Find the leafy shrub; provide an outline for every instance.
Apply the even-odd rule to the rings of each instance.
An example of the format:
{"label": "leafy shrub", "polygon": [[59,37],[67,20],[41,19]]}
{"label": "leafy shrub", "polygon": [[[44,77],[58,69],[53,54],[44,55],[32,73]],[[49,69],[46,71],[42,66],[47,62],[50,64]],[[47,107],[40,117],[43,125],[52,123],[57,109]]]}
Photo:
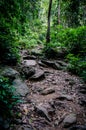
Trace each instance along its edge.
{"label": "leafy shrub", "polygon": [[67,47],[68,51],[68,53],[78,54],[79,53],[81,55],[85,55],[86,53],[86,26],[82,26],[77,28],[64,28],[61,26],[57,26],[55,30],[56,31],[52,31],[53,34],[51,35],[52,39],[52,41],[55,41],[53,43],[57,41],[61,43],[63,46]]}
{"label": "leafy shrub", "polygon": [[18,46],[16,42],[15,35],[13,31],[14,31],[10,24],[5,21],[6,20],[2,18],[0,24],[0,58],[3,62],[3,59],[5,61],[14,60],[15,58],[16,61],[16,63],[19,58],[18,51],[18,47],[17,49]]}
{"label": "leafy shrub", "polygon": [[79,70],[78,64],[80,60],[78,56],[74,56],[74,54],[69,54],[68,53],[67,58],[69,62],[69,66],[68,67],[69,71],[70,71],[75,74],[78,74],[78,70]]}
{"label": "leafy shrub", "polygon": [[86,53],[86,27],[81,27],[74,29],[70,29],[66,32],[67,38],[66,43],[65,43],[67,47],[68,48],[70,53],[76,54],[80,53],[81,55],[85,53]]}
{"label": "leafy shrub", "polygon": [[11,112],[12,107],[18,102],[18,96],[15,96],[13,93],[15,90],[13,86],[11,85],[11,81],[9,79],[2,76],[0,76],[0,114],[7,116],[5,115],[9,116]]}
{"label": "leafy shrub", "polygon": [[69,63],[68,70],[71,71],[73,73],[78,75],[83,78],[83,79],[86,83],[86,59],[83,59],[79,57],[74,55],[75,54],[68,54],[67,57],[68,60],[70,64]]}

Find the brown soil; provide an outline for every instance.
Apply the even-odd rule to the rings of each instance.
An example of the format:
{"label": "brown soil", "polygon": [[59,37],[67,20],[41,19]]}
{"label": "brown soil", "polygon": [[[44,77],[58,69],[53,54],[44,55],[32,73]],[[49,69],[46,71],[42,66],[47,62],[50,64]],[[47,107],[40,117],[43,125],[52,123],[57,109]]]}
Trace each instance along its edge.
{"label": "brown soil", "polygon": [[[15,130],[19,128],[18,126],[22,126],[21,125],[25,127],[25,125],[30,126],[35,130],[67,130],[70,128],[64,128],[63,125],[63,120],[65,117],[67,115],[71,113],[75,113],[77,117],[77,123],[75,124],[82,125],[86,124],[86,110],[84,104],[80,104],[83,103],[80,101],[85,100],[86,102],[86,94],[83,94],[79,92],[80,88],[84,86],[86,86],[83,82],[79,77],[72,74],[66,71],[62,70],[56,70],[49,67],[42,67],[38,65],[37,64],[36,70],[40,68],[42,70],[45,72],[45,79],[38,81],[32,81],[29,79],[28,79],[25,81],[27,84],[30,90],[30,93],[24,97],[24,103],[18,104],[17,109],[19,111],[17,119],[19,121],[21,120],[22,123],[17,122],[19,123],[15,125],[14,124],[13,130],[15,129]],[[39,105],[44,106],[48,112],[48,115],[50,119],[50,121],[49,121],[44,117],[37,113],[35,107]],[[43,95],[41,92],[48,88],[52,88],[56,91],[55,92],[48,94]],[[59,97],[62,95],[66,95],[71,97],[71,99],[70,100],[58,98]],[[21,130],[23,129],[18,129]],[[28,128],[27,130],[29,130]],[[15,110],[14,111],[15,113]],[[18,119],[19,117],[19,120]]]}

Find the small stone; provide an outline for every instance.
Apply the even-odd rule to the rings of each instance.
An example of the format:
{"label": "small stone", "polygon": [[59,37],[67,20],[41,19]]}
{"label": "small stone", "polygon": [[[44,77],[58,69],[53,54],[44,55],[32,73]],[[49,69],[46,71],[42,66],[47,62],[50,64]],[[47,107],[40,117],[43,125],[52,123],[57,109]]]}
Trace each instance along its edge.
{"label": "small stone", "polygon": [[69,85],[73,86],[75,83],[75,81],[71,79],[69,82]]}
{"label": "small stone", "polygon": [[54,106],[57,108],[61,108],[59,109],[64,108],[65,108],[65,103],[61,101],[54,101]]}
{"label": "small stone", "polygon": [[60,100],[65,100],[72,101],[73,100],[71,96],[69,95],[62,95],[56,98]]}
{"label": "small stone", "polygon": [[57,119],[54,124],[56,127],[59,125],[59,121]]}
{"label": "small stone", "polygon": [[40,105],[37,105],[39,106],[35,106],[37,107],[35,108],[37,113],[41,116],[44,117],[49,121],[51,121],[50,117],[49,117],[47,109]]}
{"label": "small stone", "polygon": [[86,99],[80,99],[82,100],[78,103],[81,104],[79,105],[86,106]]}
{"label": "small stone", "polygon": [[42,95],[46,95],[54,93],[56,91],[52,88],[48,88],[41,92]]}
{"label": "small stone", "polygon": [[63,121],[63,123],[65,128],[71,126],[71,125],[76,123],[77,121],[76,114],[71,114],[67,115]]}

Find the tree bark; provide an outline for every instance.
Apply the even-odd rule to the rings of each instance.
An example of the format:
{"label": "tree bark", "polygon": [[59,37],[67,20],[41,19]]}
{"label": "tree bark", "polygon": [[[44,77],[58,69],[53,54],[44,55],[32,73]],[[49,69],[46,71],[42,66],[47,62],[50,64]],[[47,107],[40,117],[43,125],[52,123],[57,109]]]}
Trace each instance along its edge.
{"label": "tree bark", "polygon": [[49,0],[49,4],[48,15],[48,25],[46,37],[46,43],[49,43],[50,41],[50,22],[51,10],[52,4],[52,0]]}
{"label": "tree bark", "polygon": [[60,5],[61,7],[61,0],[58,0],[58,18],[57,22],[59,26],[61,22],[60,18],[61,12]]}

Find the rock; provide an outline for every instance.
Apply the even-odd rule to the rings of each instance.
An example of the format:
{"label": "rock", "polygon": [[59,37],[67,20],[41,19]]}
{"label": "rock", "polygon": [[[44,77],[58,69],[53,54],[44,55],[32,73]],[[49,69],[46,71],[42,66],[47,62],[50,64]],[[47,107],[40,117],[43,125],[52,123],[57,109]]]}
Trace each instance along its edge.
{"label": "rock", "polygon": [[84,85],[79,87],[80,90],[85,89],[86,91],[86,86]]}
{"label": "rock", "polygon": [[18,77],[19,77],[20,73],[19,75],[19,72],[14,69],[10,68],[11,67],[6,67],[1,73],[1,75],[6,77],[14,79]]}
{"label": "rock", "polygon": [[67,67],[69,65],[67,63],[63,61],[57,60],[56,62],[60,64],[62,66]]}
{"label": "rock", "polygon": [[79,93],[86,94],[86,89],[82,89],[78,91],[81,92]]}
{"label": "rock", "polygon": [[73,86],[74,84],[75,86],[75,81],[71,79],[70,78],[69,85]]}
{"label": "rock", "polygon": [[76,126],[72,126],[69,130],[86,130],[86,125],[74,125]]}
{"label": "rock", "polygon": [[54,107],[57,108],[61,108],[59,109],[64,108],[65,108],[65,103],[61,101],[54,101]]}
{"label": "rock", "polygon": [[41,60],[41,62],[55,69],[60,70],[63,68],[57,63],[52,61],[45,60]]}
{"label": "rock", "polygon": [[26,67],[32,67],[37,65],[37,64],[36,60],[24,60],[23,63],[25,66]]}
{"label": "rock", "polygon": [[43,95],[46,95],[54,93],[56,91],[52,88],[48,88],[44,90],[40,93]]}
{"label": "rock", "polygon": [[73,100],[71,96],[67,95],[60,95],[62,96],[58,96],[56,99],[62,100],[66,100],[71,101]]}
{"label": "rock", "polygon": [[49,117],[47,109],[40,105],[39,105],[35,107],[36,112],[41,116],[44,117],[49,121],[51,121],[50,117]]}
{"label": "rock", "polygon": [[16,78],[13,82],[13,85],[16,90],[15,90],[14,94],[16,95],[25,96],[28,92],[29,94],[29,90],[26,84],[19,78],[17,80]]}
{"label": "rock", "polygon": [[24,78],[28,78],[35,74],[35,69],[32,67],[23,67],[22,70],[22,72],[21,73],[26,77]]}
{"label": "rock", "polygon": [[79,101],[79,104],[83,106],[86,106],[86,99],[81,99],[81,101]]}
{"label": "rock", "polygon": [[67,115],[63,121],[64,127],[68,127],[71,126],[71,125],[76,123],[77,121],[76,114],[72,114],[74,113]]}
{"label": "rock", "polygon": [[36,58],[36,56],[28,55],[24,56],[23,55],[23,59],[27,60],[28,58],[28,60],[31,59],[35,60]]}
{"label": "rock", "polygon": [[42,50],[40,49],[35,49],[37,48],[31,50],[31,54],[37,56],[42,56]]}
{"label": "rock", "polygon": [[43,67],[47,67],[47,65],[43,63],[40,61],[39,60],[38,64]]}
{"label": "rock", "polygon": [[28,125],[16,125],[10,130],[35,130],[32,128]]}
{"label": "rock", "polygon": [[59,121],[57,119],[54,124],[56,127],[59,125]]}
{"label": "rock", "polygon": [[31,78],[30,76],[30,80],[37,81],[44,79],[45,77],[44,71],[40,70],[38,70]]}

